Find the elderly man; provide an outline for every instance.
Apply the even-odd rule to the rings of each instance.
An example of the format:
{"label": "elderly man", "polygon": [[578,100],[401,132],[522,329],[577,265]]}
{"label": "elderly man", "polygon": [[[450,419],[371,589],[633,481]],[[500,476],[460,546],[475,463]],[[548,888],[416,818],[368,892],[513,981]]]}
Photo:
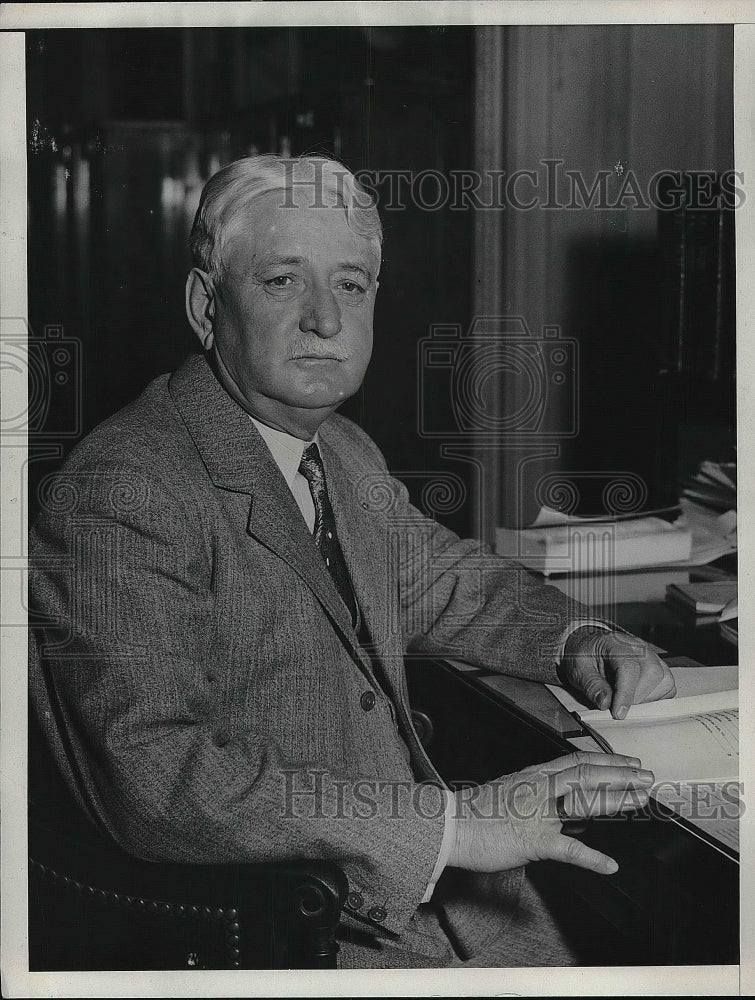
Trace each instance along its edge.
{"label": "elderly man", "polygon": [[237,160],[211,178],[203,193],[190,241],[195,262],[186,287],[187,316],[204,349],[94,431],[73,451],[33,531],[31,597],[52,625],[39,635],[32,667],[32,693],[45,735],[82,808],[126,850],[144,858],[192,862],[248,862],[285,857],[329,857],[341,863],[351,883],[339,957],[343,966],[537,965],[570,962],[569,949],[523,875],[523,865],[552,858],[608,874],[616,864],[560,831],[563,815],[616,811],[644,804],[652,777],[635,759],[606,755],[572,755],[467,792],[451,793],[437,775],[412,726],[403,666],[405,652],[450,653],[498,671],[554,682],[558,669],[598,705],[621,717],[632,703],[674,695],[670,672],[655,655],[587,618],[583,609],[477,543],[460,539],[413,508],[371,439],[333,411],[359,388],[370,358],[382,244],[378,213],[345,167],[317,157],[288,162],[269,156]]}

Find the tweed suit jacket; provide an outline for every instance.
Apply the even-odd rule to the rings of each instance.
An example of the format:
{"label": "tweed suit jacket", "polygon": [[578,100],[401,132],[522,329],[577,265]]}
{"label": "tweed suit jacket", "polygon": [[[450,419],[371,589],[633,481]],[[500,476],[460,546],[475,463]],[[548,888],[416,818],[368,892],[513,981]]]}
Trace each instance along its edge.
{"label": "tweed suit jacket", "polygon": [[223,391],[204,357],[193,356],[173,375],[160,377],[133,403],[100,426],[74,450],[60,474],[48,485],[31,539],[30,600],[47,624],[37,629],[31,646],[31,693],[42,727],[66,779],[89,815],[128,851],[148,859],[188,862],[252,862],[287,857],[336,858],[364,903],[360,915],[384,933],[399,935],[422,900],[438,857],[443,831],[443,785],[418,740],[409,710],[403,660],[406,651],[446,654],[519,676],[555,681],[554,652],[566,627],[582,610],[517,567],[427,519],[409,504],[406,488],[389,475],[376,445],[352,423],[334,414],[320,428],[321,449],[341,545],[373,647],[360,647],[343,603],[280,471],[247,414]]}

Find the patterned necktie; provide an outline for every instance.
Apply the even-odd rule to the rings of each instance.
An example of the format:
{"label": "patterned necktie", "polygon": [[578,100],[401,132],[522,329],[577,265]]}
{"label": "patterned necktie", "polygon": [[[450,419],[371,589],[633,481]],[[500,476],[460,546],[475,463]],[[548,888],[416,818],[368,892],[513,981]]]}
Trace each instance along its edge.
{"label": "patterned necktie", "polygon": [[357,628],[359,617],[357,603],[336,531],[335,521],[326,485],[324,468],[317,444],[313,443],[304,450],[298,471],[307,479],[315,508],[315,521],[313,535],[318,548],[342,598],[351,615],[353,627]]}

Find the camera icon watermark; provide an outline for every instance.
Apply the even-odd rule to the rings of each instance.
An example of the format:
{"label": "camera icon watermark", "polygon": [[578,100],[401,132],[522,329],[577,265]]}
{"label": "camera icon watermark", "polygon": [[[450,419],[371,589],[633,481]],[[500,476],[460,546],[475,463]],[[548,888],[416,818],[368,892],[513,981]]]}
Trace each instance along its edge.
{"label": "camera icon watermark", "polygon": [[41,336],[36,336],[23,317],[0,318],[0,368],[5,403],[0,424],[0,435],[4,442],[32,435],[38,440],[78,439],[82,432],[82,416],[81,341],[65,336],[62,326],[46,326]]}
{"label": "camera icon watermark", "polygon": [[566,439],[575,437],[578,431],[579,357],[577,340],[562,336],[558,326],[545,326],[540,336],[534,336],[521,316],[475,317],[466,335],[459,324],[433,326],[429,336],[419,342],[418,375],[418,426],[420,435],[428,438],[489,440]]}

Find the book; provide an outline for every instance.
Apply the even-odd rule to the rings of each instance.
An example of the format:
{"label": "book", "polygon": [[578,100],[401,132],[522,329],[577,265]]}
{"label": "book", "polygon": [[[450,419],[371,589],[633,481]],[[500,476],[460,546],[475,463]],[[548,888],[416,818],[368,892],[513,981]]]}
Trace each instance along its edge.
{"label": "book", "polygon": [[710,486],[697,480],[687,480],[683,483],[682,496],[688,498],[718,511],[724,512],[736,508],[736,496],[724,494],[714,486]]}
{"label": "book", "polygon": [[583,723],[603,737],[613,752],[639,757],[643,766],[654,771],[656,784],[668,782],[701,783],[719,783],[739,780],[738,730],[739,719],[737,690],[681,697],[633,706],[626,720],[616,720],[606,711],[590,710],[579,713]]}
{"label": "book", "polygon": [[602,737],[616,753],[639,757],[644,767],[654,770],[656,781],[713,782],[736,780],[738,776],[738,667],[726,665],[711,667],[671,667],[677,691],[675,698],[632,705],[625,720],[614,719],[608,710],[598,710],[585,705],[581,697],[557,685],[548,685],[549,689],[565,708]]}
{"label": "book", "polygon": [[[567,710],[599,736],[612,751],[638,757],[644,766],[653,770],[656,780],[650,791],[652,798],[670,811],[672,820],[737,861],[739,848],[739,818],[742,809],[738,784],[738,667],[671,666],[677,690],[676,698],[632,706],[625,721],[614,720],[608,711],[598,711],[584,707],[580,699],[562,688],[549,685],[549,689]],[[596,751],[594,737],[584,735],[570,740],[576,749]]]}
{"label": "book", "polygon": [[672,603],[678,603],[700,615],[712,615],[720,613],[729,602],[737,596],[737,580],[722,580],[690,583],[670,583],[666,589],[666,598]]}
{"label": "book", "polygon": [[736,593],[734,595],[720,611],[718,615],[718,620],[721,622],[726,622],[732,619],[738,618],[738,597]]}
{"label": "book", "polygon": [[[735,241],[733,208],[720,201],[715,209],[701,203],[695,188],[694,173],[681,174],[683,196],[658,213],[658,234],[661,268],[660,345],[662,366],[682,375],[688,385],[702,379],[720,383],[731,379],[735,370]],[[713,189],[721,192],[721,177],[710,175]],[[664,185],[675,183],[664,177],[660,190],[669,198],[670,193]]]}

